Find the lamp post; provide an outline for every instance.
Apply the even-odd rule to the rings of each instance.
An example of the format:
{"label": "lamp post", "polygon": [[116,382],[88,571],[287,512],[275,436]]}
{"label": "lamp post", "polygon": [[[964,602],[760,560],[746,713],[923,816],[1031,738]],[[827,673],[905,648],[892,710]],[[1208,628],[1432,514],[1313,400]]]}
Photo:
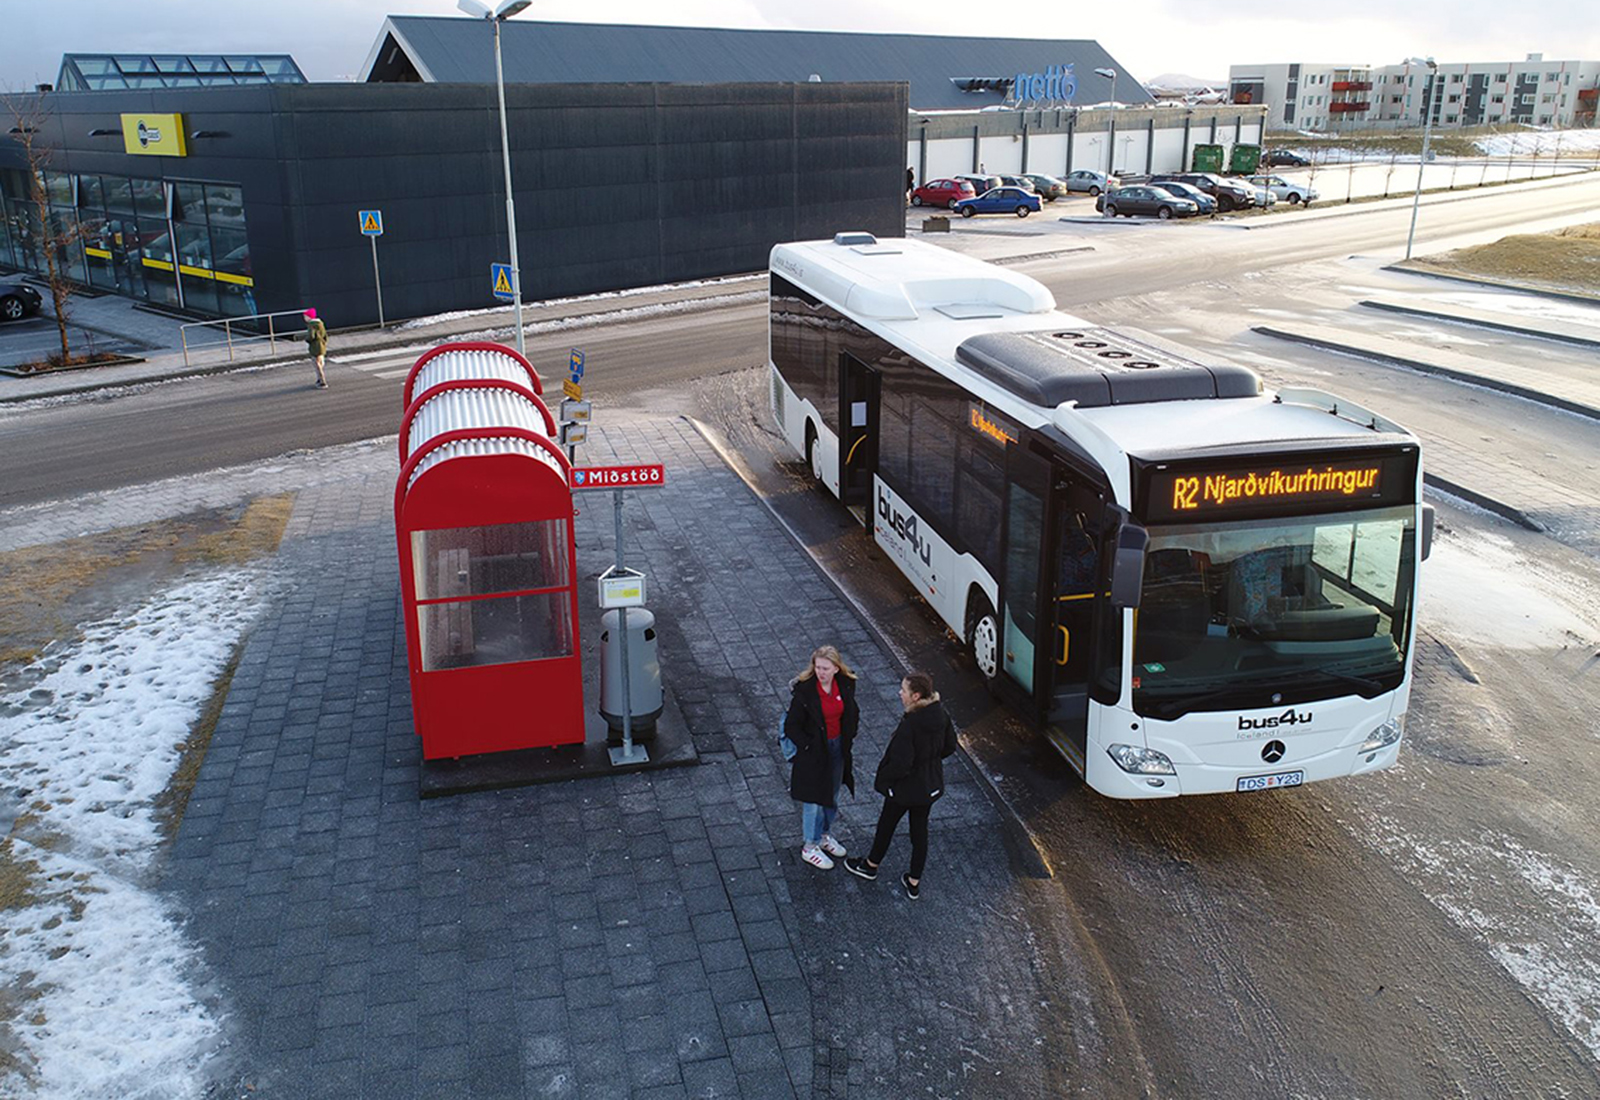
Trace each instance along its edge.
{"label": "lamp post", "polygon": [[500,127],[504,172],[512,290],[514,302],[517,352],[525,358],[522,304],[520,289],[520,275],[505,100],[500,27],[504,21],[529,7],[533,0],[504,0],[492,11],[478,0],[458,0],[458,8],[470,16],[493,22]]}
{"label": "lamp post", "polygon": [[[1115,116],[1113,112],[1109,126],[1107,141],[1107,148],[1108,152],[1106,170],[1108,185],[1113,173],[1115,122]],[[1111,92],[1110,101],[1112,112],[1116,110],[1116,85],[1117,71],[1112,67],[1094,68],[1093,73],[1111,79]]]}
{"label": "lamp post", "polygon": [[1408,59],[1408,63],[1419,61],[1425,64],[1428,70],[1428,82],[1425,87],[1423,100],[1424,120],[1423,140],[1406,247],[1405,258],[1408,262],[1412,255],[1413,243],[1419,208],[1423,174],[1427,163],[1436,83],[1437,63],[1433,57]]}

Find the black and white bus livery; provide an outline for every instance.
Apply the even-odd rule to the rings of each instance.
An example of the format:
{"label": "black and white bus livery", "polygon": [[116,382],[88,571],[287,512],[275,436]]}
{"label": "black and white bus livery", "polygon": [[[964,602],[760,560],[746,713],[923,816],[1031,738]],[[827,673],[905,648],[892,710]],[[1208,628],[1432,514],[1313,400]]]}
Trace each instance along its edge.
{"label": "black and white bus livery", "polygon": [[1396,760],[1409,696],[1417,579],[1432,529],[1432,508],[1422,504],[1419,440],[1382,416],[1315,390],[1265,391],[1256,373],[1238,366],[1208,366],[1057,311],[1051,292],[1028,277],[932,245],[847,232],[831,240],[781,244],[771,251],[769,354],[772,410],[780,430],[820,483],[852,509],[942,620],[962,638],[990,686],[1039,726],[1094,790],[1120,799],[1268,789],[1383,769]]}

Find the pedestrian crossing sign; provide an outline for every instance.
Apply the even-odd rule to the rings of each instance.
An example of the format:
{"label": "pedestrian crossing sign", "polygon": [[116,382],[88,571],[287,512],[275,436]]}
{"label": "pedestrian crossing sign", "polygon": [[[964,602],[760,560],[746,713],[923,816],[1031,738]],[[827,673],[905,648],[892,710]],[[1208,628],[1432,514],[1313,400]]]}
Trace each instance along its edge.
{"label": "pedestrian crossing sign", "polygon": [[383,235],[382,215],[380,210],[360,210],[359,215],[361,234],[373,237]]}
{"label": "pedestrian crossing sign", "polygon": [[497,299],[509,301],[514,298],[510,263],[492,263],[491,268],[493,294]]}

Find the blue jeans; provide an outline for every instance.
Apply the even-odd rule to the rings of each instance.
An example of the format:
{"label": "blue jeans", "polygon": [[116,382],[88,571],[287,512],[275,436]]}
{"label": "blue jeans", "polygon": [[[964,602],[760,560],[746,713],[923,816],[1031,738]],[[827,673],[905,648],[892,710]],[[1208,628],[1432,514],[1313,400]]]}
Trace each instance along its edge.
{"label": "blue jeans", "polygon": [[[817,844],[824,834],[830,833],[837,814],[837,807],[810,803],[802,803],[802,818],[804,841],[809,844]],[[843,764],[841,739],[827,739],[831,768],[831,788],[836,804],[837,794],[842,782]]]}

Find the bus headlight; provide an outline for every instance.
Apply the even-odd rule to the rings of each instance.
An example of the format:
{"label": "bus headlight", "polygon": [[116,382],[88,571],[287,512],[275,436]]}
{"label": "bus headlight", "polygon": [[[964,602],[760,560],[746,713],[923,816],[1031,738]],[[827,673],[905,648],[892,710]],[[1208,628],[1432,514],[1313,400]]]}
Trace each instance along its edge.
{"label": "bus headlight", "polygon": [[1392,745],[1399,741],[1403,733],[1404,723],[1404,714],[1388,721],[1377,727],[1361,746],[1357,753],[1365,753],[1375,751]]}
{"label": "bus headlight", "polygon": [[1169,757],[1162,753],[1151,749],[1125,744],[1113,744],[1106,749],[1114,762],[1125,772],[1142,775],[1176,775],[1175,769]]}

